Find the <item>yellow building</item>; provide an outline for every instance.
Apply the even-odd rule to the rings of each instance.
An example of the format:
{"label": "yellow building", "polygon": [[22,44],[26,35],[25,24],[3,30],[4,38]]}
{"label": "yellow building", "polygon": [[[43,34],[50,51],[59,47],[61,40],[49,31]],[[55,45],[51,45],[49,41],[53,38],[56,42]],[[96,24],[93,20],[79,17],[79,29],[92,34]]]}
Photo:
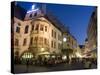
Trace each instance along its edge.
{"label": "yellow building", "polygon": [[30,45],[30,50],[34,51],[32,52],[38,55],[39,54],[43,54],[44,52],[55,53],[60,53],[61,51],[59,47],[60,47],[62,42],[61,39],[59,39],[61,36],[61,31],[54,26],[51,22],[44,17],[40,17],[38,18],[34,18],[36,19],[32,20],[32,29],[30,37],[31,40]]}
{"label": "yellow building", "polygon": [[61,53],[62,35],[61,29],[58,24],[56,24],[53,18],[48,18],[51,16],[48,16],[48,15],[41,12],[41,10],[39,10],[33,11],[34,9],[33,10],[32,8],[32,12],[27,12],[22,8],[19,6],[14,5],[14,10],[13,8],[14,14],[12,18],[12,42],[14,42],[13,47],[12,45],[12,49],[14,49],[14,56],[19,56],[19,57],[23,55],[24,55],[25,52],[29,51],[33,53],[35,55],[47,54],[51,54],[56,53],[54,54],[59,54]]}
{"label": "yellow building", "polygon": [[29,53],[25,53],[28,52],[32,52],[30,53],[29,54],[33,53],[32,54],[36,56],[44,54],[60,54],[62,53],[62,49],[71,49],[74,54],[77,52],[79,52],[77,40],[71,35],[73,34],[70,34],[68,30],[64,29],[66,27],[62,27],[65,26],[57,20],[54,16],[55,15],[50,15],[52,14],[45,11],[47,10],[44,10],[45,6],[43,6],[39,9],[34,9],[34,5],[32,6],[32,10],[26,11],[24,9],[17,5],[13,5],[15,6],[11,9],[13,9],[14,13],[12,16],[12,50],[14,50],[14,55],[15,57],[19,56],[18,57],[22,56],[26,54],[26,55]]}

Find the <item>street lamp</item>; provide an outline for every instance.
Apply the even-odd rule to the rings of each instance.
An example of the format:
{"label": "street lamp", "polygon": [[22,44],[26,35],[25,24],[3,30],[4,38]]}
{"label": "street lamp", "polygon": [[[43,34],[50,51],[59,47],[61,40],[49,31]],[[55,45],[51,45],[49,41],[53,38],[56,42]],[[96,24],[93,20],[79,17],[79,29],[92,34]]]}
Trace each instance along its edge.
{"label": "street lamp", "polygon": [[68,41],[67,40],[64,36],[63,41],[64,42]]}

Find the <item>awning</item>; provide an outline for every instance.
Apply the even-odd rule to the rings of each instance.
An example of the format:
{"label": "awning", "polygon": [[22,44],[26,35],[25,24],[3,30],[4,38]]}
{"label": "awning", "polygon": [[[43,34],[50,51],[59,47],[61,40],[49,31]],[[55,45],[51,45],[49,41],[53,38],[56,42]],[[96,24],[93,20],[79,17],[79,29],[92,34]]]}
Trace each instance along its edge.
{"label": "awning", "polygon": [[43,52],[41,53],[37,54],[40,55],[51,54],[48,52]]}

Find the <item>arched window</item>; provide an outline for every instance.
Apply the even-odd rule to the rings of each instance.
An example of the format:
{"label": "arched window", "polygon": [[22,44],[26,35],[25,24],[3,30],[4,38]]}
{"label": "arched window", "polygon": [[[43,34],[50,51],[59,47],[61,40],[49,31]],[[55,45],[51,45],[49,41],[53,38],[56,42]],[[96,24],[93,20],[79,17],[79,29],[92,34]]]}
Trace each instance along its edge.
{"label": "arched window", "polygon": [[18,46],[19,44],[19,40],[17,39],[15,39],[15,46]]}
{"label": "arched window", "polygon": [[25,28],[25,33],[28,33],[29,26],[27,25]]}

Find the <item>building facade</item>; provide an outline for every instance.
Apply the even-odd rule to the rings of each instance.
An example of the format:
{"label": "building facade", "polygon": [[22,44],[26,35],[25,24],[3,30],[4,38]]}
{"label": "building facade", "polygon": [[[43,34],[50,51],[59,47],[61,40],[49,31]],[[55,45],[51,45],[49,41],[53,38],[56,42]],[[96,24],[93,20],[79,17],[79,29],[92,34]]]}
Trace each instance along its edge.
{"label": "building facade", "polygon": [[63,47],[62,49],[64,53],[65,54],[66,54],[70,56],[71,58],[74,57],[78,57],[78,53],[80,56],[80,49],[78,44],[77,41],[73,35],[72,37],[72,34],[68,31],[66,32],[64,32],[63,35],[63,45],[62,43]]}
{"label": "building facade", "polygon": [[95,10],[92,14],[90,20],[87,31],[88,42],[88,46],[90,47],[87,47],[91,50],[93,50],[97,48],[97,8],[95,8]]}
{"label": "building facade", "polygon": [[34,18],[36,19],[32,20],[32,29],[31,33],[30,37],[31,35],[30,40],[31,38],[30,46],[30,50],[35,51],[34,53],[37,54],[41,54],[45,52],[52,53],[60,53],[61,52],[60,47],[62,42],[61,39],[58,38],[61,37],[61,31],[57,29],[53,24],[52,26],[52,23],[43,17],[38,17],[40,18]]}
{"label": "building facade", "polygon": [[63,24],[61,24],[58,20],[57,21],[55,17],[45,12],[47,11],[45,10],[44,9],[45,6],[44,6],[40,9],[36,9],[32,8],[30,11],[26,11],[22,8],[19,6],[14,4],[13,10],[11,10],[15,12],[14,13],[12,19],[12,35],[13,33],[12,39],[12,43],[14,43],[12,48],[14,50],[14,54],[15,58],[16,56],[20,57],[26,54],[23,53],[27,52],[31,52],[31,53],[36,56],[44,54],[63,54],[62,49],[68,49],[72,50],[73,53],[78,52],[79,48],[78,50],[78,44],[76,40],[69,32],[69,31],[64,30]]}
{"label": "building facade", "polygon": [[91,55],[89,56],[92,58],[97,58],[97,9],[96,7],[93,13],[92,13],[88,27],[87,31],[88,43],[88,48],[90,52],[86,53]]}

